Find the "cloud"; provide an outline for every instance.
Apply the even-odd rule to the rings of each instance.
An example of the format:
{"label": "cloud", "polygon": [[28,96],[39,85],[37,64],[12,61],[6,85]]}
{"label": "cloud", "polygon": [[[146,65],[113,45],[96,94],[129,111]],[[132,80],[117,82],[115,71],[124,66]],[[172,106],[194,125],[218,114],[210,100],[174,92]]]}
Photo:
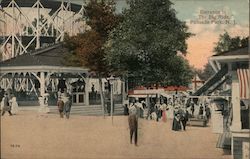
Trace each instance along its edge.
{"label": "cloud", "polygon": [[187,40],[188,48],[188,53],[186,58],[188,59],[189,63],[195,67],[195,68],[199,68],[202,69],[204,65],[208,62],[208,57],[212,56],[213,54],[213,49],[215,45],[215,41],[216,43],[218,39],[218,34],[214,33],[216,32],[205,31],[192,37]]}
{"label": "cloud", "polygon": [[238,25],[233,26],[235,27],[231,27],[227,30],[229,34],[229,35],[234,37],[235,36],[239,36],[244,37],[249,36],[249,25],[243,25],[245,26]]}

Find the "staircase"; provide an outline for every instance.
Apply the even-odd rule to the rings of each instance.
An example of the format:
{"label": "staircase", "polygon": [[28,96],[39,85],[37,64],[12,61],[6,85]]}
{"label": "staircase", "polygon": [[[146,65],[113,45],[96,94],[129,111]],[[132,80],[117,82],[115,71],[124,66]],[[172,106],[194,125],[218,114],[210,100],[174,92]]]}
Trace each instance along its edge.
{"label": "staircase", "polygon": [[[102,105],[94,105],[84,106],[76,105],[72,105],[70,114],[73,115],[91,116],[102,116],[103,114],[103,110],[101,106]],[[114,111],[114,115],[123,115],[123,108],[122,104],[115,104]],[[56,114],[60,113],[58,111],[58,107],[56,106],[49,106],[50,112],[52,114]],[[105,116],[108,116],[108,114],[109,113],[105,112]]]}
{"label": "staircase", "polygon": [[[71,115],[75,115],[92,116],[101,116],[103,115],[103,111],[101,106],[99,105],[92,105],[86,106],[72,105],[70,113]],[[49,106],[50,110],[50,113],[52,114],[56,114],[60,113],[58,111],[58,107],[56,106]]]}
{"label": "staircase", "polygon": [[227,65],[225,65],[214,75],[201,87],[195,92],[191,95],[194,96],[199,96],[205,92],[212,86],[218,82],[222,79],[222,77],[226,75],[228,71],[228,69]]}
{"label": "staircase", "polygon": [[114,115],[124,115],[124,106],[123,108],[122,104],[115,104],[114,111]]}
{"label": "staircase", "polygon": [[207,126],[207,122],[203,119],[194,118],[190,118],[188,122],[187,121],[187,125],[191,126],[206,127]]}

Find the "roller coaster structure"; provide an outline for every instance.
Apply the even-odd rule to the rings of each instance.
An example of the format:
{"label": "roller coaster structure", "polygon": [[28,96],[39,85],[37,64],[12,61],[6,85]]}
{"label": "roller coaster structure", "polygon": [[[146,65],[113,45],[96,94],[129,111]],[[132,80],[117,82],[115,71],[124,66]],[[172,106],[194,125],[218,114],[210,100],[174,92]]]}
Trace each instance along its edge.
{"label": "roller coaster structure", "polygon": [[85,4],[84,0],[81,5],[72,3],[71,0],[61,0],[57,1],[45,0],[2,0],[0,8],[0,48],[2,56],[1,58],[3,61],[31,51],[29,50],[38,49],[50,44],[57,43],[63,40],[66,33],[71,36],[85,31],[88,27],[85,22],[85,12],[84,8]]}

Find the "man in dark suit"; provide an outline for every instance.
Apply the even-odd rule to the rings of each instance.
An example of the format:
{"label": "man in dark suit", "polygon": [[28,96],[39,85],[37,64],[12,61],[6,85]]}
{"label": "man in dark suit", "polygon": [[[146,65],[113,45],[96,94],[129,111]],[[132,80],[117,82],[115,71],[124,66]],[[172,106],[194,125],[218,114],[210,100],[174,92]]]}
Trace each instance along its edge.
{"label": "man in dark suit", "polygon": [[67,119],[69,119],[69,117],[71,109],[72,103],[70,97],[63,97],[64,99],[64,111]]}
{"label": "man in dark suit", "polygon": [[9,100],[8,95],[6,92],[4,95],[4,100],[3,98],[4,102],[3,100],[4,104],[3,108],[2,117],[5,113],[5,111],[9,111],[8,112],[10,116],[12,115],[11,111],[11,107],[9,103]]}
{"label": "man in dark suit", "polygon": [[129,111],[129,115],[128,119],[130,132],[130,142],[132,145],[133,134],[134,136],[134,142],[137,147],[137,137],[138,123],[137,108],[137,107],[134,103],[130,106]]}
{"label": "man in dark suit", "polygon": [[182,114],[181,120],[183,127],[184,132],[186,129],[186,124],[188,120],[188,115],[189,117],[188,111],[186,109],[182,112],[181,116]]}

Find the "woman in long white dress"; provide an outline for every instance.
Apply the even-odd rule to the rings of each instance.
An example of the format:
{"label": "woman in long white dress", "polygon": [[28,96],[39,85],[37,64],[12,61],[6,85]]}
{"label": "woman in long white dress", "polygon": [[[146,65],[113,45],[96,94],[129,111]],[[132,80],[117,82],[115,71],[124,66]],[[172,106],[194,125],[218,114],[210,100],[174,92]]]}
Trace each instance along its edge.
{"label": "woman in long white dress", "polygon": [[173,119],[174,117],[174,109],[172,105],[170,103],[167,107],[167,118],[169,119]]}
{"label": "woman in long white dress", "polygon": [[4,101],[5,97],[3,97],[1,102],[1,106],[0,110],[2,111],[4,107]]}
{"label": "woman in long white dress", "polygon": [[10,104],[11,102],[11,113],[13,114],[17,114],[18,110],[18,104],[16,100],[16,97],[12,97]]}

